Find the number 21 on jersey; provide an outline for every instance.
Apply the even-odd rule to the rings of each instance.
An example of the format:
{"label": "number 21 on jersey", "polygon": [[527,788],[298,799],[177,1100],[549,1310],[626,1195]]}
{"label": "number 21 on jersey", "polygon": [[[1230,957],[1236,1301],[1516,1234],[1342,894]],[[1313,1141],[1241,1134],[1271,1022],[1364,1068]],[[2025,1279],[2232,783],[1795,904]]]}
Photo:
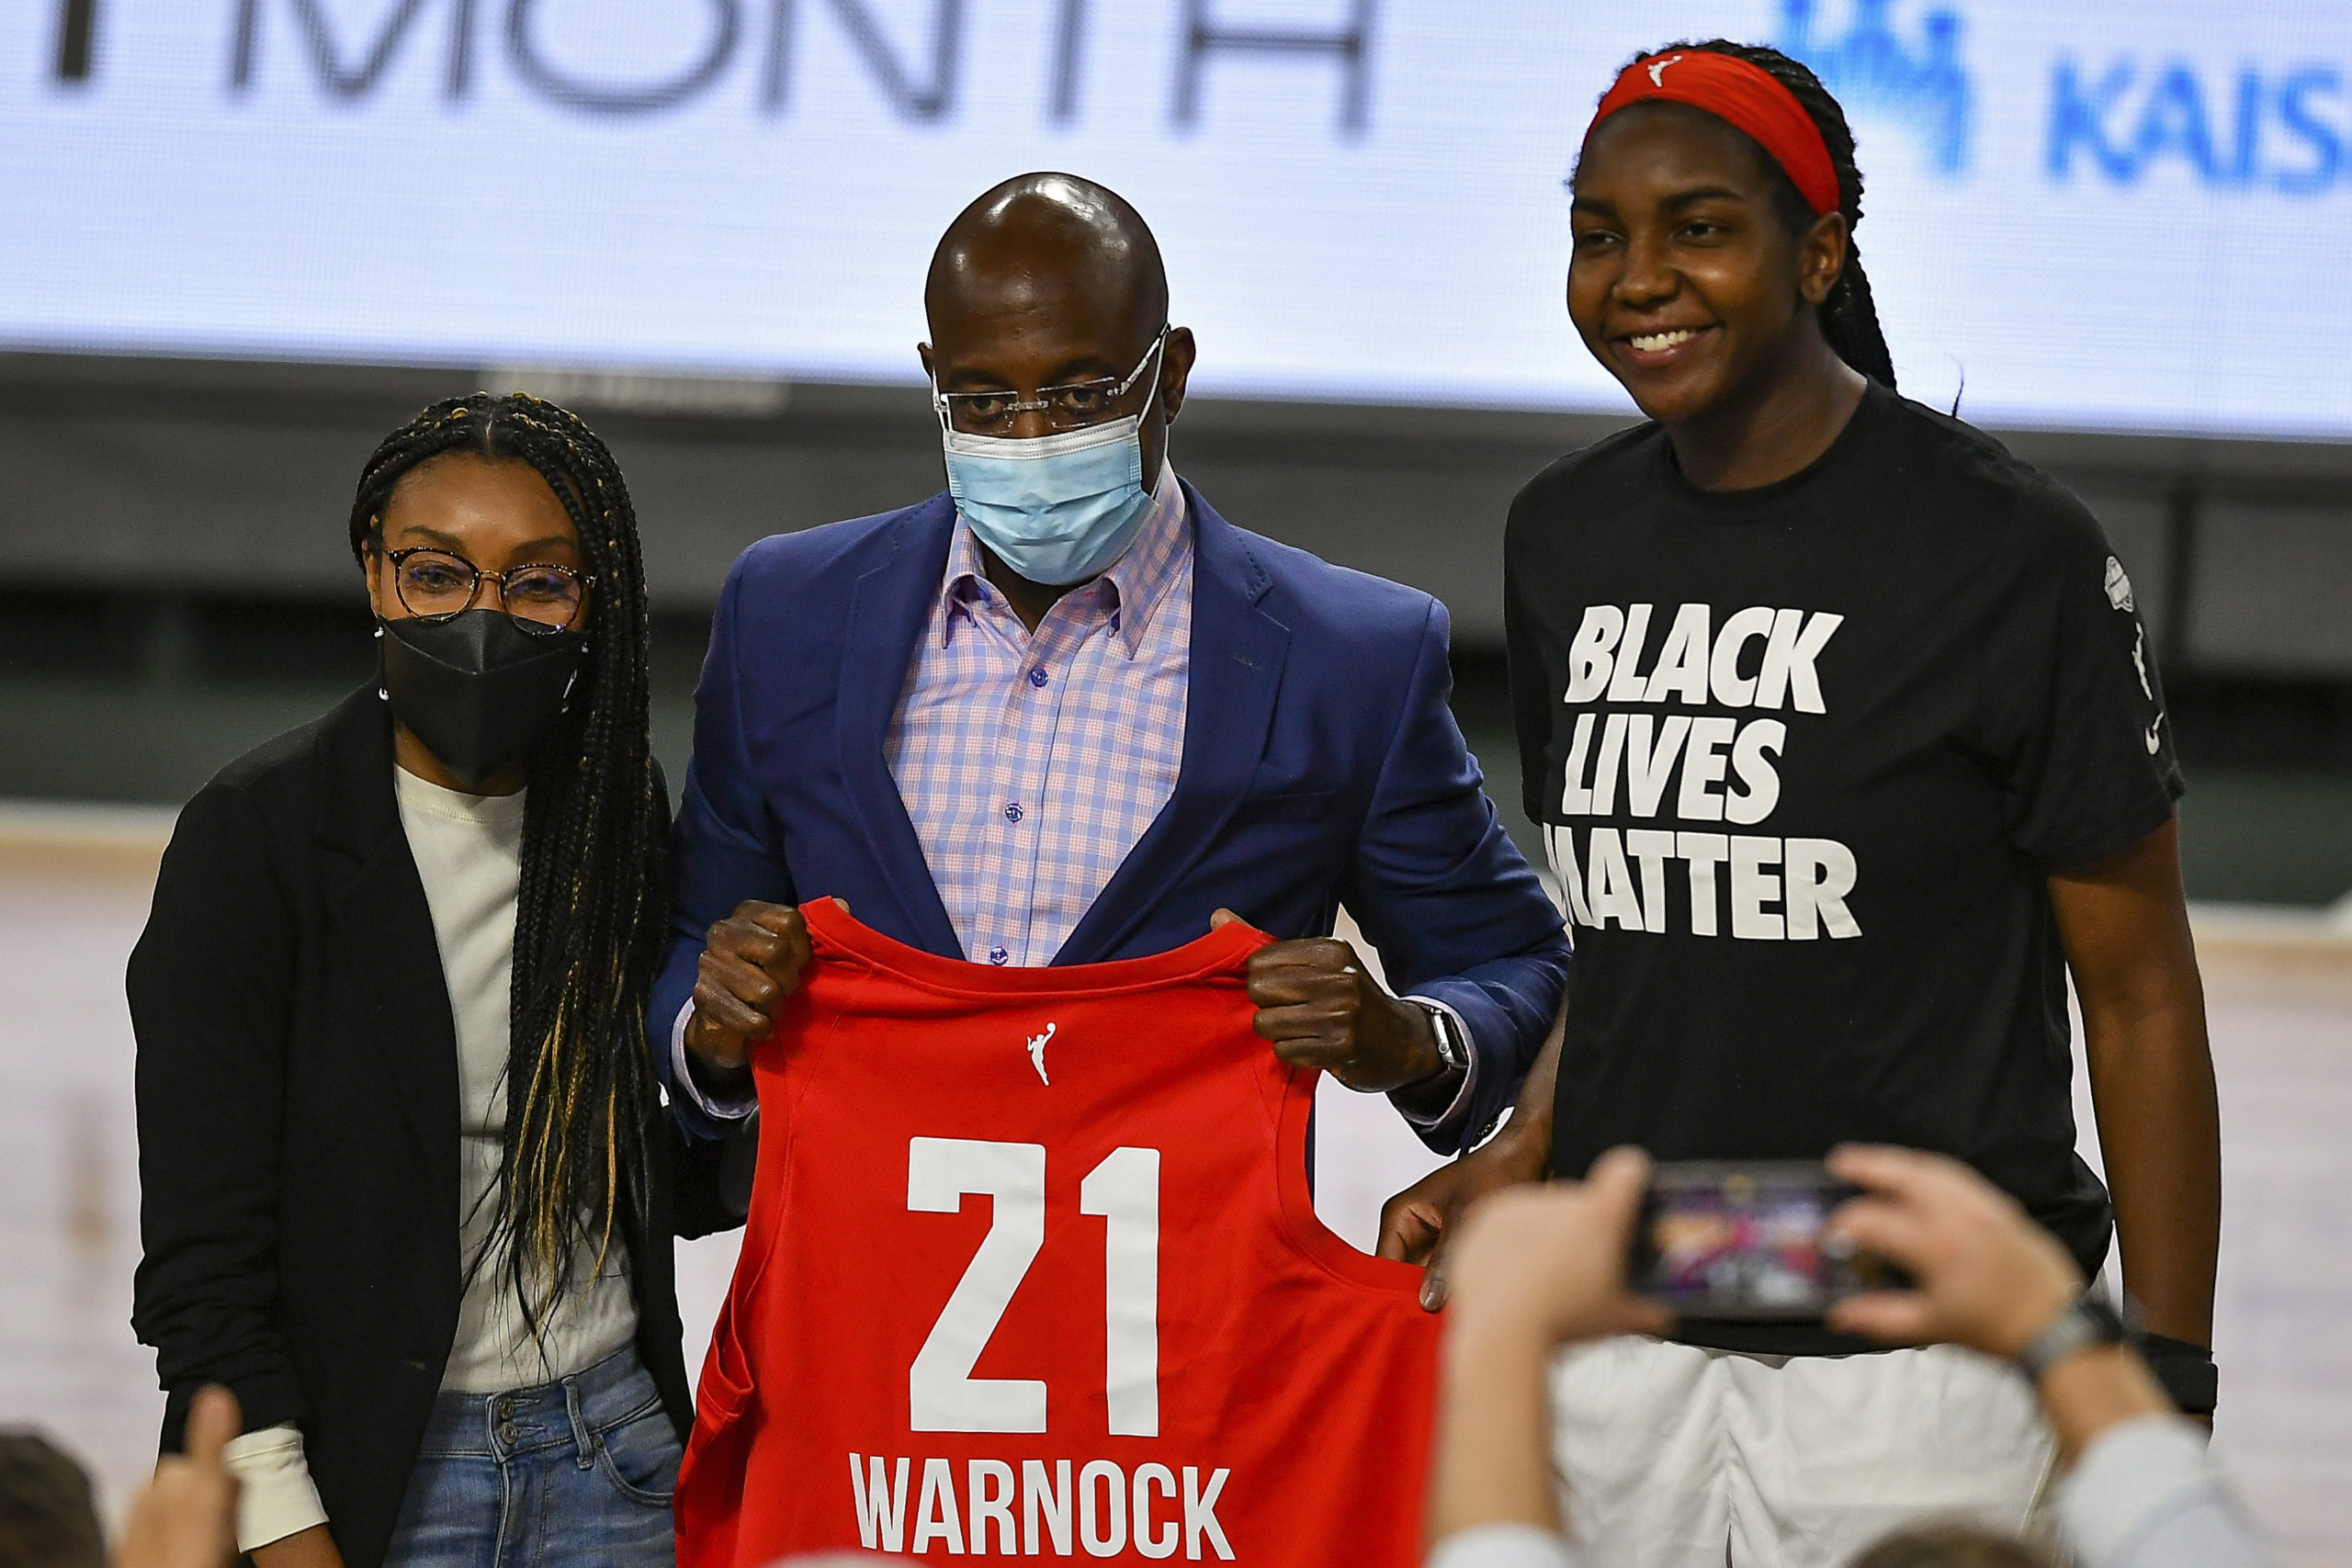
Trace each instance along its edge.
{"label": "number 21 on jersey", "polygon": [[[915,1431],[1043,1433],[1047,1430],[1046,1386],[1043,1379],[975,1378],[972,1371],[1044,1244],[1046,1150],[1042,1145],[917,1136],[910,1141],[907,1202],[910,1212],[958,1213],[967,1194],[992,1198],[993,1222],[909,1369],[910,1427]],[[1125,1145],[1113,1150],[1082,1179],[1080,1212],[1105,1219],[1105,1388],[1110,1435],[1157,1438],[1159,1427],[1158,1330],[1159,1150]]]}

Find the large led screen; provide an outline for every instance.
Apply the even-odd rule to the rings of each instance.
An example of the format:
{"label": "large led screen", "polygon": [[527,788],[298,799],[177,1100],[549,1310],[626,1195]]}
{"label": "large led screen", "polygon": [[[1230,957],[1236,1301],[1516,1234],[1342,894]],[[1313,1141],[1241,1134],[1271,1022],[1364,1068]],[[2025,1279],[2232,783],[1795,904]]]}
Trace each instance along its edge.
{"label": "large led screen", "polygon": [[2352,4],[2191,0],[24,0],[0,14],[0,347],[874,380],[912,378],[922,270],[941,227],[974,193],[1024,168],[1071,168],[1121,188],[1151,218],[1171,262],[1177,318],[1199,332],[1204,390],[1291,398],[1577,409],[1623,406],[1573,338],[1561,310],[1567,173],[1590,107],[1622,61],[1647,44],[1718,34],[1776,43],[1813,62],[1852,110],[1868,187],[1860,241],[1905,389],[1988,423],[2307,437],[2351,435]]}

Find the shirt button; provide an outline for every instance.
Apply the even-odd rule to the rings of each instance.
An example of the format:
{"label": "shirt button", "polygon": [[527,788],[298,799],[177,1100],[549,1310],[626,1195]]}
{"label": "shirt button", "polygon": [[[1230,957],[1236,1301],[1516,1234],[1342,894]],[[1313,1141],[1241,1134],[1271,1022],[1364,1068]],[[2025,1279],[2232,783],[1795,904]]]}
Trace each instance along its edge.
{"label": "shirt button", "polygon": [[1047,670],[1040,666],[1032,669],[1027,679],[1033,687],[1041,689],[1048,683],[1050,678]]}
{"label": "shirt button", "polygon": [[1019,823],[1024,816],[1023,806],[1017,802],[1012,802],[1007,804],[1003,809],[1003,816],[1009,823]]}
{"label": "shirt button", "polygon": [[993,965],[1003,965],[1009,962],[1009,951],[1000,943],[992,946],[988,950],[988,962]]}

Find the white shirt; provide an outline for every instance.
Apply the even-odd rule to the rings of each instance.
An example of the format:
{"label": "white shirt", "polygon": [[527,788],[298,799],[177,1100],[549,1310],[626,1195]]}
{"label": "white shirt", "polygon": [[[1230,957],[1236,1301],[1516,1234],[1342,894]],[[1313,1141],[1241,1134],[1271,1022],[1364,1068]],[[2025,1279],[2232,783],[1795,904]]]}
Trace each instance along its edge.
{"label": "white shirt", "polygon": [[[2058,1514],[2064,1540],[2085,1568],[2260,1568],[2269,1558],[2208,1451],[2204,1434],[2178,1417],[2148,1416],[2118,1424],[2098,1435],[2058,1490]],[[1425,1568],[1581,1568],[1583,1557],[1557,1536],[1523,1524],[1501,1523],[1469,1528],[1437,1543]]]}
{"label": "white shirt", "polygon": [[506,1113],[513,947],[526,795],[473,797],[399,771],[395,786],[401,821],[430,908],[456,1030],[459,1074],[459,1224],[461,1263],[471,1271],[461,1299],[458,1328],[441,1383],[445,1391],[489,1393],[543,1382],[592,1365],[633,1342],[637,1316],[618,1238],[592,1281],[593,1250],[575,1261],[572,1292],[535,1345],[498,1258],[474,1267],[492,1227],[498,1202]]}
{"label": "white shirt", "polygon": [[[441,1386],[446,1392],[492,1393],[541,1383],[589,1367],[632,1343],[638,1320],[624,1251],[617,1242],[596,1270],[593,1247],[575,1258],[572,1291],[535,1344],[497,1258],[474,1268],[497,1213],[505,1120],[513,950],[526,795],[476,796],[444,789],[396,768],[394,784],[401,825],[424,890],[451,1007],[458,1053],[459,1096],[459,1259],[469,1272]],[[327,1520],[307,1469],[300,1430],[288,1424],[243,1435],[230,1445],[226,1458],[243,1483],[238,1519],[239,1550],[247,1551]]]}

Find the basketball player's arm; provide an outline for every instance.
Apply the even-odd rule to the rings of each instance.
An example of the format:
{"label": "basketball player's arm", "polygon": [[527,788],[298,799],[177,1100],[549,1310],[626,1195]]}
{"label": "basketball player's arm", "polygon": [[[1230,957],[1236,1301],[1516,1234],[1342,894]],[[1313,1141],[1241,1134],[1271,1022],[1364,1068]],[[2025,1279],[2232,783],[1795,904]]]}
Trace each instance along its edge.
{"label": "basketball player's arm", "polygon": [[1422,1305],[1433,1312],[1445,1303],[1447,1241],[1461,1213],[1476,1199],[1507,1186],[1541,1181],[1551,1175],[1552,1127],[1555,1085],[1566,1010],[1565,1001],[1507,1121],[1488,1143],[1434,1171],[1383,1206],[1377,1255],[1425,1265],[1427,1273],[1421,1294]]}
{"label": "basketball player's arm", "polygon": [[2082,1010],[2098,1134],[2112,1193],[2126,1287],[2139,1303],[2150,1333],[2209,1348],[2220,1224],[2219,1112],[2201,987],[2180,880],[2177,819],[2113,854],[2049,877],[2050,897]]}

